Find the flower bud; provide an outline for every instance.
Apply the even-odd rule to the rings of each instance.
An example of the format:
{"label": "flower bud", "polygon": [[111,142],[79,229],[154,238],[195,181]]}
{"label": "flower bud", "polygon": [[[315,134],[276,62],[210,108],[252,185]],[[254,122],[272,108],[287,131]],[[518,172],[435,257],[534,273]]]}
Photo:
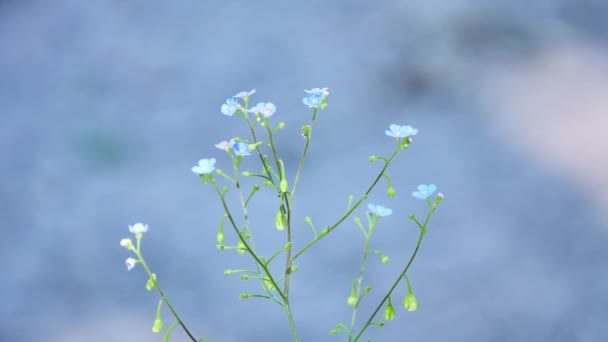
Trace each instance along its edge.
{"label": "flower bud", "polygon": [[382,256],[381,259],[381,263],[386,264],[389,262],[389,258],[386,256]]}
{"label": "flower bud", "polygon": [[369,159],[370,162],[374,162],[379,158],[376,156],[370,156]]}
{"label": "flower bud", "polygon": [[129,250],[135,249],[134,248],[134,247],[131,239],[127,238],[120,240],[120,245],[125,248]]}
{"label": "flower bud", "polygon": [[250,297],[250,295],[245,293],[241,293],[240,296],[241,299],[246,299]]}
{"label": "flower bud", "polygon": [[227,275],[231,275],[233,274],[233,270],[229,269],[227,269],[224,271],[224,275],[229,276]]}
{"label": "flower bud", "polygon": [[216,240],[218,244],[222,244],[224,241],[225,237],[222,231],[219,231],[216,236]]}
{"label": "flower bud", "polygon": [[155,333],[160,333],[163,329],[163,323],[161,319],[160,318],[156,318],[153,324],[152,331]]}
{"label": "flower bud", "polygon": [[280,209],[279,209],[275,217],[275,226],[279,231],[283,231],[286,226],[286,221],[285,217],[281,211]]}
{"label": "flower bud", "polygon": [[304,125],[306,126],[302,126],[301,131],[303,136],[307,138],[310,138],[311,134],[312,127],[308,125]]}
{"label": "flower bud", "polygon": [[283,194],[284,193],[288,191],[288,183],[286,179],[282,179],[280,182],[280,190]]}
{"label": "flower bud", "polygon": [[394,308],[392,305],[390,296],[389,296],[387,305],[383,313],[383,318],[388,321],[393,321],[396,315]]}
{"label": "flower bud", "polygon": [[253,176],[254,174],[248,171],[244,171],[243,173],[242,171],[242,176],[247,177]]}
{"label": "flower bud", "polygon": [[407,309],[407,310],[411,312],[416,310],[418,306],[418,304],[417,300],[413,294],[412,292],[408,292],[408,293],[404,299],[403,302],[403,307]]}
{"label": "flower bud", "polygon": [[395,189],[393,187],[389,187],[387,191],[387,196],[390,198],[394,198],[395,194]]}
{"label": "flower bud", "polygon": [[156,274],[153,273],[151,279],[150,277],[146,283],[146,290],[150,291],[154,289],[155,285],[156,278]]}
{"label": "flower bud", "polygon": [[294,265],[290,267],[289,272],[291,274],[295,273],[298,269],[298,266],[296,265]]}
{"label": "flower bud", "polygon": [[219,244],[215,246],[217,247],[216,248],[221,251],[225,250],[225,246],[220,244]]}
{"label": "flower bud", "polygon": [[356,296],[352,295],[348,297],[347,301],[347,305],[353,307],[355,307],[357,304],[358,300]]}
{"label": "flower bud", "polygon": [[240,254],[244,254],[247,250],[247,249],[244,243],[240,240],[239,240],[237,244],[237,252]]}

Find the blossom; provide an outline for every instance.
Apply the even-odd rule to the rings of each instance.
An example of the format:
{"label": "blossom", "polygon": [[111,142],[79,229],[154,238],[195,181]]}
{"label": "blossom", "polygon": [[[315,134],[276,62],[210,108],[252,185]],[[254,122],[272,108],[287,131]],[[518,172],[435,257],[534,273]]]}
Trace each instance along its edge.
{"label": "blossom", "polygon": [[251,91],[242,91],[232,97],[236,98],[248,98],[248,97],[256,92],[256,89],[252,89]]}
{"label": "blossom", "polygon": [[329,96],[329,92],[326,90],[329,88],[314,88],[310,90],[303,90],[308,94],[307,96],[303,98],[303,103],[309,107],[310,108],[317,108],[321,102],[321,100],[325,97]]}
{"label": "blossom", "polygon": [[237,101],[231,98],[226,100],[226,103],[221,106],[221,111],[224,115],[231,116],[235,113],[238,108]]}
{"label": "blossom", "polygon": [[248,110],[248,112],[256,113],[260,113],[264,118],[267,118],[273,115],[276,110],[276,106],[270,102],[266,103],[260,102],[254,107]]}
{"label": "blossom", "polygon": [[409,126],[402,126],[394,124],[391,124],[389,128],[390,128],[390,131],[386,129],[385,134],[388,136],[398,138],[409,137],[417,134],[418,130],[408,125]]}
{"label": "blossom", "polygon": [[133,245],[132,240],[128,238],[123,238],[125,239],[121,239],[120,244],[121,246],[126,248],[129,249],[133,247]]}
{"label": "blossom", "polygon": [[127,258],[125,261],[127,268],[129,271],[132,270],[135,266],[137,262],[137,260],[133,258]]}
{"label": "blossom", "polygon": [[193,166],[191,169],[193,172],[199,175],[212,173],[215,168],[214,166],[216,161],[214,157],[209,159],[203,159],[199,160],[198,165]]}
{"label": "blossom", "polygon": [[[134,234],[140,234],[144,233],[148,231],[148,225],[146,225],[141,223],[137,223],[133,225],[134,226],[129,225],[129,231]],[[121,240],[121,244],[122,246],[122,242]]]}
{"label": "blossom", "polygon": [[373,213],[379,216],[388,216],[392,214],[392,209],[386,208],[380,205],[368,204],[368,209]]}
{"label": "blossom", "polygon": [[236,142],[233,147],[234,153],[238,156],[245,156],[250,155],[249,149],[247,144],[243,142]]}
{"label": "blossom", "polygon": [[412,196],[419,199],[423,199],[423,200],[430,196],[436,189],[436,187],[434,184],[424,185],[426,184],[422,184],[418,185],[418,191],[412,192]]}
{"label": "blossom", "polygon": [[215,147],[222,150],[227,151],[233,147],[235,143],[233,138],[229,141],[223,141],[217,144],[215,144]]}

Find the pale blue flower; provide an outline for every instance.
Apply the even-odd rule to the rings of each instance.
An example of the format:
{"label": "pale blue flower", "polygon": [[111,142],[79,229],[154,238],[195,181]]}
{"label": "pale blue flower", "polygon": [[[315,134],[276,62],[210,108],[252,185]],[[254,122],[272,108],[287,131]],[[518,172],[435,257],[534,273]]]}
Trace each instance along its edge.
{"label": "pale blue flower", "polygon": [[148,231],[148,225],[146,225],[141,223],[137,223],[133,225],[134,226],[129,225],[129,231],[134,234],[140,234],[144,233]]}
{"label": "pale blue flower", "polygon": [[248,97],[256,92],[256,89],[252,89],[251,91],[244,91],[240,92],[232,97],[236,98],[248,98]]}
{"label": "pale blue flower", "polygon": [[132,270],[135,267],[137,260],[133,258],[127,258],[125,261],[128,271]]}
{"label": "pale blue flower", "polygon": [[236,142],[233,147],[233,148],[235,155],[240,156],[246,156],[250,155],[250,152],[247,144],[243,142]]}
{"label": "pale blue flower", "polygon": [[368,208],[372,213],[377,215],[380,216],[390,216],[392,213],[392,209],[386,208],[380,205],[368,204]]}
{"label": "pale blue flower", "polygon": [[436,186],[434,184],[424,185],[426,184],[422,184],[418,185],[418,191],[412,192],[412,196],[419,199],[423,199],[423,200],[427,198],[436,190]]}
{"label": "pale blue flower", "polygon": [[231,116],[235,113],[238,108],[236,100],[232,99],[226,99],[226,103],[221,106],[221,111],[224,115]]}
{"label": "pale blue flower", "polygon": [[417,134],[418,130],[408,125],[409,126],[402,126],[394,124],[391,124],[389,128],[390,128],[390,131],[386,129],[385,134],[388,136],[396,138],[400,138],[409,137]]}
{"label": "pale blue flower", "polygon": [[203,159],[199,160],[198,165],[193,166],[191,169],[193,172],[199,175],[206,174],[208,174],[214,171],[215,167],[214,166],[216,161],[214,157],[209,159]]}
{"label": "pale blue flower", "polygon": [[264,118],[268,118],[274,114],[276,110],[276,106],[270,102],[266,103],[260,102],[254,107],[248,110],[248,112],[256,113],[260,113]]}
{"label": "pale blue flower", "polygon": [[314,88],[310,90],[303,90],[308,94],[307,96],[303,98],[303,103],[309,107],[310,108],[317,108],[321,102],[323,98],[329,96],[329,92],[326,90],[329,88]]}
{"label": "pale blue flower", "polygon": [[214,145],[216,147],[222,150],[227,151],[233,147],[235,143],[234,139],[229,140],[231,141],[223,141],[219,143]]}

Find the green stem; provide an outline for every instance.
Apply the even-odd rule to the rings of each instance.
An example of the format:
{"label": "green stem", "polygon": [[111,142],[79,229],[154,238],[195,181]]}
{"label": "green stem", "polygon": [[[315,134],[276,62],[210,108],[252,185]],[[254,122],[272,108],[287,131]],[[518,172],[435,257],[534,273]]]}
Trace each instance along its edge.
{"label": "green stem", "polygon": [[154,286],[157,292],[163,301],[167,306],[176,320],[180,325],[184,331],[193,342],[197,342],[197,340],[187,328],[167,299],[164,294],[145,261],[141,254],[137,251],[134,251],[139,258],[143,267],[149,276],[150,279],[154,282]]}
{"label": "green stem", "polygon": [[381,178],[391,162],[399,151],[398,147],[393,153],[390,158],[386,161],[384,166],[378,175],[361,198],[356,202],[354,206],[347,211],[335,224],[326,229],[325,234],[321,234],[310,242],[294,255],[293,259],[294,261],[316,243],[335,229],[345,220],[351,215],[353,211],[357,209],[363,201],[367,199],[368,196],[377,184]]}
{"label": "green stem", "polygon": [[255,261],[264,271],[264,272],[272,284],[276,289],[281,298],[286,305],[287,301],[287,298],[280,289],[271,274],[266,265],[262,262],[242,235],[239,230],[220,190],[217,185],[213,180],[211,183],[216,191],[221,201],[225,212],[235,232],[245,247],[247,251],[252,257]]}
{"label": "green stem", "polygon": [[290,328],[294,342],[298,342],[299,340],[292,314],[290,309],[290,305],[287,303],[284,305],[287,316],[289,322]]}
{"label": "green stem", "polygon": [[303,151],[303,153],[300,159],[297,171],[292,189],[290,198],[292,203],[294,198],[296,189],[299,179],[303,166],[306,157],[310,142],[310,134],[312,134],[312,128],[314,124],[318,108],[314,108],[313,115],[313,117],[310,124],[310,131],[309,136],[306,136],[306,140],[305,147]]}
{"label": "green stem", "polygon": [[[365,270],[366,262],[369,252],[369,243],[371,238],[371,234],[373,230],[373,225],[376,223],[372,223],[370,227],[369,233],[365,234],[366,239],[364,249],[364,253],[360,269],[360,273],[357,282],[358,282],[356,294],[357,302],[353,309],[353,313],[351,319],[350,331],[353,331],[356,319],[357,311],[359,304],[360,295],[361,291],[363,275]],[[349,339],[353,337],[349,336]],[[377,217],[376,220],[377,223]]]}
{"label": "green stem", "polygon": [[430,210],[423,225],[418,224],[420,229],[420,233],[416,247],[407,264],[404,269],[399,275],[388,292],[382,300],[378,305],[362,329],[352,342],[356,342],[370,325],[374,318],[383,306],[402,279],[404,278],[415,258],[419,249],[424,236],[426,233],[429,220],[436,208],[432,206]]}

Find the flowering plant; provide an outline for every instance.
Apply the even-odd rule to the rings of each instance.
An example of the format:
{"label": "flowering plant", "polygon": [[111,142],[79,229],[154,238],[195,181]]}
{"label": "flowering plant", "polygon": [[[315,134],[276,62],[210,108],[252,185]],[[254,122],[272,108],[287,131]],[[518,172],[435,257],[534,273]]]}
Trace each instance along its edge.
{"label": "flowering plant", "polygon": [[[291,219],[296,189],[311,141],[312,131],[318,112],[326,108],[329,95],[327,87],[307,90],[302,102],[313,110],[310,122],[301,129],[305,142],[296,173],[290,185],[283,160],[279,156],[273,136],[286,125],[282,122],[274,126],[271,121],[277,110],[275,104],[262,102],[249,108],[249,100],[256,90],[241,92],[229,99],[220,108],[222,115],[236,116],[246,122],[251,134],[250,140],[235,138],[217,143],[215,147],[226,152],[232,165],[233,173],[229,175],[216,167],[216,158],[201,159],[192,169],[202,183],[210,186],[218,196],[224,210],[216,237],[218,251],[232,250],[249,256],[253,264],[251,269],[225,270],[224,275],[239,275],[242,280],[256,280],[260,282],[263,293],[239,295],[242,299],[259,298],[270,300],[284,309],[293,339],[299,341],[296,325],[290,304],[290,291],[291,277],[298,269],[294,262],[312,247],[334,231],[364,203],[383,177],[387,180],[387,196],[392,199],[396,194],[386,170],[398,153],[408,149],[418,131],[414,127],[391,124],[385,134],[395,140],[395,150],[389,157],[371,156],[370,162],[382,161],[384,165],[367,190],[355,200],[354,196],[349,196],[346,212],[333,223],[318,232],[309,216],[304,221],[312,230],[312,238],[297,249],[300,242],[292,240],[292,233],[296,225]],[[412,254],[390,288],[362,326],[356,326],[360,303],[372,288],[363,286],[363,278],[370,252],[378,256],[382,264],[389,263],[389,258],[380,251],[370,249],[371,237],[381,218],[393,214],[392,210],[381,205],[368,203],[365,226],[359,217],[354,217],[354,224],[360,228],[365,240],[359,274],[354,278],[346,304],[353,308],[350,324],[338,323],[329,333],[333,335],[344,334],[349,342],[359,341],[370,326],[384,327],[385,323],[378,317],[381,309],[384,321],[391,321],[397,316],[391,298],[400,283],[405,279],[408,291],[401,304],[408,311],[415,311],[419,304],[413,293],[411,284],[406,274],[415,258],[428,228],[429,220],[443,199],[443,193],[431,198],[436,189],[434,184],[421,184],[411,196],[425,201],[428,206],[428,211],[424,220],[419,220],[411,213],[408,218],[419,228],[418,242]],[[274,224],[277,230],[285,235],[286,242],[269,258],[255,250],[254,231],[249,219],[248,206],[262,186],[275,193],[278,199]],[[135,236],[135,243],[129,238],[122,239],[119,244],[135,255],[126,259],[127,270],[131,270],[139,263],[148,275],[147,290],[156,290],[160,298],[152,330],[158,334],[165,329],[160,315],[163,304],[169,309],[175,321],[166,330],[163,341],[168,341],[173,329],[179,325],[192,342],[206,341],[193,335],[173,308],[161,289],[157,277],[144,260],[141,250],[142,235],[148,231],[148,226],[140,223],[128,227]],[[227,203],[228,188],[219,186],[219,180],[235,187],[240,206],[238,213],[230,209]],[[261,172],[242,171],[241,162],[246,157],[258,157],[261,164]],[[258,179],[262,181],[247,191],[240,182],[240,176]],[[285,266],[282,273],[271,272],[270,265],[279,258],[284,258]],[[227,219],[231,237],[237,242],[235,246],[225,245],[226,237],[223,229]],[[268,140],[260,140],[258,131],[265,131]],[[238,225],[239,215],[243,223]]]}

